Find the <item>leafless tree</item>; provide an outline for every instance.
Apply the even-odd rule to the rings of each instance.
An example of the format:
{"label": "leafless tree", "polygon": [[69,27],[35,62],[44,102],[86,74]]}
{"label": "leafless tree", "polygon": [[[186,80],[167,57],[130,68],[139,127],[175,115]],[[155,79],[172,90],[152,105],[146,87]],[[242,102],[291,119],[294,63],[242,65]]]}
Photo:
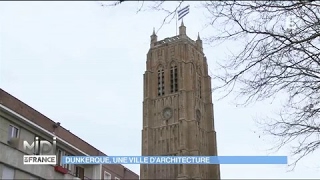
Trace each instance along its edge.
{"label": "leafless tree", "polygon": [[[208,24],[214,27],[219,27],[220,33],[214,33],[206,41],[210,43],[229,41],[243,42],[243,46],[240,52],[231,52],[229,57],[221,66],[223,73],[215,74],[213,77],[221,83],[215,90],[224,90],[228,95],[236,89],[239,97],[246,98],[240,102],[244,105],[257,101],[262,101],[271,98],[277,98],[281,92],[282,99],[284,93],[286,96],[286,101],[277,119],[269,119],[263,122],[265,131],[278,138],[280,142],[276,147],[281,148],[285,145],[292,145],[292,154],[297,157],[293,164],[293,168],[300,159],[320,148],[320,46],[320,1],[207,1],[202,3],[204,9],[205,8],[210,15]],[[158,10],[162,10],[163,0],[151,9]],[[167,11],[169,15],[165,18],[164,23],[170,15],[173,16],[177,8]]]}
{"label": "leafless tree", "polygon": [[320,106],[319,102],[320,98],[320,8],[320,2],[294,1],[264,1],[249,2],[241,1],[237,2],[227,1],[223,2],[208,2],[204,5],[213,17],[211,24],[215,26],[218,22],[220,27],[224,27],[223,31],[217,36],[211,37],[211,41],[226,41],[224,40],[244,41],[243,47],[240,53],[235,54],[222,65],[225,73],[214,76],[223,83],[217,89],[222,88],[229,93],[236,87],[241,97],[245,97],[244,104],[278,97],[287,94],[286,101],[277,119],[269,119],[262,124],[266,131],[280,140],[276,147],[280,148],[285,145],[290,144],[292,148],[292,152],[296,159],[293,164],[293,168],[300,159],[320,148]]}

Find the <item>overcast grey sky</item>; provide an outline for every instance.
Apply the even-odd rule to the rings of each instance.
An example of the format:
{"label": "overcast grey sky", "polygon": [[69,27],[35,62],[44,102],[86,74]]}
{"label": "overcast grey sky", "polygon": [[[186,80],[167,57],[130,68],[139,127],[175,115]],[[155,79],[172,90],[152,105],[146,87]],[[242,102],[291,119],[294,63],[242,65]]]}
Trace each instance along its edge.
{"label": "overcast grey sky", "polygon": [[[0,2],[0,87],[55,121],[61,122],[64,127],[99,149],[109,155],[141,155],[141,147],[143,75],[145,68],[146,54],[149,48],[150,37],[153,27],[159,28],[165,15],[163,12],[143,12],[135,14],[139,6],[138,2],[125,2],[120,7],[108,8],[100,7],[98,2]],[[233,103],[233,96],[217,102],[218,94],[214,94],[215,123],[218,140],[218,155],[267,155],[271,153],[266,150],[272,146],[272,137],[261,136],[253,118],[263,116],[273,112],[280,106],[276,103],[271,104],[267,102],[257,103],[245,108],[236,107]],[[231,178],[319,178],[319,162],[312,161],[319,153],[304,158],[293,172],[286,172],[290,169],[285,165],[221,165],[221,175],[222,179]],[[195,3],[189,3],[191,7],[190,12],[184,19],[187,30],[187,35],[194,40],[199,32],[201,37],[208,37],[213,30],[209,28],[204,28],[207,21],[203,9],[194,8]],[[237,49],[233,44],[229,43],[217,47],[205,46],[204,50],[208,60],[210,70],[214,74],[218,62],[227,57],[228,50]],[[158,33],[158,40],[175,35],[175,21],[161,29]],[[130,169],[139,174],[139,165],[125,165]],[[271,155],[288,155],[290,149],[285,149]]]}

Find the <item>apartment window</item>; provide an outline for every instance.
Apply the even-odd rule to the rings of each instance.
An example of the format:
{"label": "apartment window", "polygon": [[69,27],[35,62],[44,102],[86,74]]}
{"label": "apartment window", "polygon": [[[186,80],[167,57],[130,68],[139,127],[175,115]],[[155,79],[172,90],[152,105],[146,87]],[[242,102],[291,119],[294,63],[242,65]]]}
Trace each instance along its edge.
{"label": "apartment window", "polygon": [[12,138],[18,138],[19,134],[19,128],[15,127],[17,126],[9,125],[9,127],[8,134],[9,132],[8,136],[8,140],[10,140]]}
{"label": "apartment window", "polygon": [[76,165],[75,171],[76,169],[75,176],[81,179],[84,179],[84,168],[77,166]]}
{"label": "apartment window", "polygon": [[56,153],[57,159],[57,164],[58,166],[62,166],[62,161],[61,163],[62,157],[63,153],[62,155],[62,150],[58,149]]}
{"label": "apartment window", "polygon": [[14,178],[14,169],[7,166],[3,166],[2,171],[2,178],[0,179],[13,180]]}
{"label": "apartment window", "polygon": [[104,180],[111,180],[111,174],[105,171],[104,172]]}
{"label": "apartment window", "polygon": [[[72,165],[70,164],[63,164],[63,167],[69,171],[72,171]],[[62,156],[72,156],[72,155],[66,152],[61,153],[65,155]],[[76,173],[77,171],[77,166],[76,168]],[[80,166],[79,168],[81,168]],[[77,175],[77,177],[78,177],[78,176]]]}
{"label": "apartment window", "polygon": [[177,92],[178,90],[178,76],[177,67],[176,65],[172,65],[171,67],[170,74],[171,89],[171,93]]}
{"label": "apartment window", "polygon": [[64,151],[60,149],[57,149],[56,153],[57,159],[57,165],[60,166],[61,166],[69,171],[72,171],[72,167],[74,167],[70,164],[62,164],[62,156],[71,156],[71,154],[67,153]]}
{"label": "apartment window", "polygon": [[165,94],[164,78],[164,72],[163,68],[159,68],[158,73],[158,96],[161,96]]}

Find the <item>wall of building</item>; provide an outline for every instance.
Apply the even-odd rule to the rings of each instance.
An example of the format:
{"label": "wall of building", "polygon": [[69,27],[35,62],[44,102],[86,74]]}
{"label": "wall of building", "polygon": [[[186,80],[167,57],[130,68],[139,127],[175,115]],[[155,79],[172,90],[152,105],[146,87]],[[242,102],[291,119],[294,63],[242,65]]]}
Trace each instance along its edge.
{"label": "wall of building", "polygon": [[14,179],[28,179],[31,177],[46,179],[72,179],[74,176],[67,174],[68,175],[63,175],[59,173],[54,171],[54,166],[50,165],[23,165],[23,157],[24,153],[15,149],[14,149],[7,145],[3,143],[0,143],[0,147],[1,151],[0,156],[0,161],[2,170],[0,170],[1,174],[1,178],[2,176],[3,170],[3,166],[6,166],[11,168],[15,170],[14,177],[15,175]]}
{"label": "wall of building", "polygon": [[[22,152],[22,141],[26,140],[31,143],[34,139],[35,135],[50,141],[52,137],[48,135],[45,131],[56,134],[54,135],[58,137],[75,147],[76,147],[86,154],[94,156],[106,156],[106,155],[61,126],[55,127],[56,123],[47,117],[43,115],[29,106],[25,104],[8,93],[1,89],[0,90],[0,106],[4,106],[9,109],[41,127],[43,130],[35,129],[29,125],[23,122],[23,120],[18,120],[14,115],[8,115],[8,113],[0,110],[0,143],[9,147],[7,142],[8,138],[8,126],[12,124],[20,128],[20,132],[19,137],[22,138],[19,143],[19,147],[14,150],[25,154],[29,154],[32,152]],[[121,165],[103,165],[103,169],[100,169],[97,165],[93,167],[86,166],[82,166],[88,170],[85,172],[85,176],[91,176],[94,174],[100,178],[103,177],[105,171],[111,174],[113,180],[116,176],[120,179],[139,179],[140,176]],[[63,144],[58,142],[57,147],[66,153],[70,155],[85,155],[83,154],[79,154],[79,151],[69,148],[70,145]],[[74,174],[75,167],[71,166],[67,168],[71,169],[70,170],[69,174]],[[98,168],[100,172],[96,172]],[[0,161],[1,164],[1,158]]]}
{"label": "wall of building", "polygon": [[[8,165],[2,164],[0,162],[0,178],[5,179],[10,179],[8,178],[17,179],[42,179],[40,178],[35,176],[30,174],[30,173],[25,172],[15,168],[16,167],[12,167]],[[11,173],[4,175],[4,172],[8,173],[9,172],[8,171],[13,173],[11,175]]]}
{"label": "wall of building", "polygon": [[[50,137],[46,136],[38,130],[33,129],[17,119],[2,111],[0,111],[0,151],[1,149],[0,158],[0,163],[5,167],[14,169],[14,179],[29,179],[29,177],[41,178],[46,179],[72,179],[76,177],[75,166],[69,164],[69,172],[65,175],[55,171],[53,165],[23,165],[23,155],[32,154],[35,152],[25,151],[23,149],[23,141],[26,140],[31,144],[34,140],[36,136],[42,139],[45,139],[50,141]],[[96,177],[100,178],[100,165],[88,165],[84,167],[84,174],[85,178],[92,178]],[[11,139],[10,130],[13,127],[18,129],[18,136],[16,137],[19,141],[18,145],[14,146],[7,141]],[[70,155],[77,155],[69,148],[64,147],[57,143],[57,149],[66,152]],[[3,172],[0,170],[1,174]]]}

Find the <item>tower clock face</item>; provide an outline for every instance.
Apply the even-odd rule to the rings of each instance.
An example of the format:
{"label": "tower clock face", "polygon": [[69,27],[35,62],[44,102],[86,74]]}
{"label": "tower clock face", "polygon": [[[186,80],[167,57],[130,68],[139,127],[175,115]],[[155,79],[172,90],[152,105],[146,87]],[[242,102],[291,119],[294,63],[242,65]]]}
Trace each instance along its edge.
{"label": "tower clock face", "polygon": [[196,120],[199,121],[201,120],[201,114],[200,110],[196,110]]}
{"label": "tower clock face", "polygon": [[165,108],[163,111],[163,117],[164,119],[168,119],[172,117],[172,109],[170,108]]}

